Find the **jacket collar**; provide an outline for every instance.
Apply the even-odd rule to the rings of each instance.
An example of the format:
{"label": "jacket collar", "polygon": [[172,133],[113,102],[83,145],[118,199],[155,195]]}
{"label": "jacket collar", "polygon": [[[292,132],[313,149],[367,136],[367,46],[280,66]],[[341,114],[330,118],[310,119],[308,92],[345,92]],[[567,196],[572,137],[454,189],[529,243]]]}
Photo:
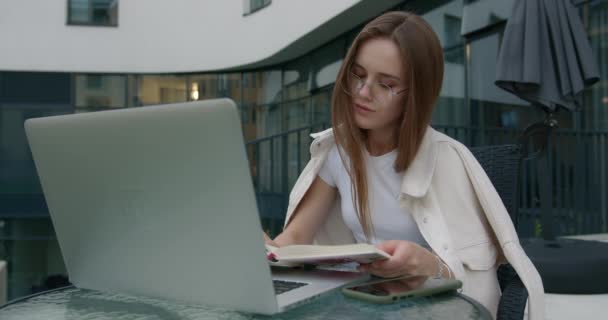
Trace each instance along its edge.
{"label": "jacket collar", "polygon": [[430,187],[435,169],[438,151],[438,145],[435,140],[435,130],[428,126],[421,144],[414,159],[404,174],[401,187],[401,192],[412,197],[419,198],[425,196]]}
{"label": "jacket collar", "polygon": [[333,128],[329,128],[320,132],[312,133],[309,135],[314,139],[320,138],[322,139],[328,137],[333,137]]}
{"label": "jacket collar", "polygon": [[[435,140],[435,130],[428,126],[421,144],[413,161],[404,174],[401,186],[401,193],[412,197],[419,198],[425,196],[430,187],[435,169],[438,152],[438,145]],[[325,146],[324,150],[330,150],[327,141],[332,141],[333,146],[333,129],[330,128],[321,132],[311,134],[311,137],[315,139],[314,145],[317,152],[321,146]]]}

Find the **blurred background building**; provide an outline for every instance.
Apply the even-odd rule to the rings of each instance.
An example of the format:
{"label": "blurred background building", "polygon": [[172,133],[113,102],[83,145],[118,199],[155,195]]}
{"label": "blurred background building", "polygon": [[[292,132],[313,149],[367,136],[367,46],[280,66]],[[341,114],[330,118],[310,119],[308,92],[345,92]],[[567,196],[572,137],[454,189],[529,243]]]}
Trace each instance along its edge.
{"label": "blurred background building", "polygon": [[[282,223],[288,192],[308,159],[309,134],[330,126],[330,99],[336,75],[346,51],[356,34],[367,21],[387,10],[408,10],[422,15],[434,28],[444,48],[445,72],[443,87],[433,118],[434,127],[471,146],[513,142],[527,125],[543,118],[542,112],[494,86],[496,61],[502,34],[513,4],[513,0],[331,0],[286,1],[282,0],[201,1],[195,0],[160,1],[78,0],[5,0],[0,3],[0,259],[8,262],[8,297],[13,299],[50,286],[66,273],[23,129],[23,123],[27,118],[153,105],[229,96],[238,104],[262,220],[265,228],[273,234]],[[559,221],[558,235],[607,232],[608,154],[608,84],[605,78],[586,92],[584,112],[558,113],[560,128],[554,135],[555,142],[550,148],[554,210]],[[608,72],[608,0],[572,0],[578,7],[603,75]],[[537,236],[542,228],[539,223],[538,190],[533,163],[523,168],[520,208],[520,236]]]}

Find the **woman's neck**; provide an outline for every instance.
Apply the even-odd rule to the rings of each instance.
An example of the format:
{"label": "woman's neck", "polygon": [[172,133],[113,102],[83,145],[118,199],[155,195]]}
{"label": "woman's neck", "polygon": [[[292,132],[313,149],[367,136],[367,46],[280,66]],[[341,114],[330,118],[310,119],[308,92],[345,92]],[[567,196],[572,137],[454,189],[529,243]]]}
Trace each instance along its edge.
{"label": "woman's neck", "polygon": [[369,130],[367,133],[366,145],[368,152],[371,156],[379,156],[387,153],[395,149],[396,145],[396,141],[395,130],[391,128],[392,129],[378,130]]}

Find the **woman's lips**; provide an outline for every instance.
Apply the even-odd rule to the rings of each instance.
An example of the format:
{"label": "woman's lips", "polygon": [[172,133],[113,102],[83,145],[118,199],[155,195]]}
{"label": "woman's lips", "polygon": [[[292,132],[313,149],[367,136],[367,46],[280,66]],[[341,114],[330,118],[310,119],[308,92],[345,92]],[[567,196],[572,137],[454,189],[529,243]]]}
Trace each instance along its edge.
{"label": "woman's lips", "polygon": [[369,108],[359,104],[355,103],[354,106],[356,111],[360,113],[367,114],[374,112],[376,112],[375,111]]}

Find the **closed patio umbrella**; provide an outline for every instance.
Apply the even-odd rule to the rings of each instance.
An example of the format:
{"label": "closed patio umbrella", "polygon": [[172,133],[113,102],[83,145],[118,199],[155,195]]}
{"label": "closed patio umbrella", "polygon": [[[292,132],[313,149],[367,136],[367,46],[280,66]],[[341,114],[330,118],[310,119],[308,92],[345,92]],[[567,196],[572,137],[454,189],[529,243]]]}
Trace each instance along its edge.
{"label": "closed patio umbrella", "polygon": [[544,240],[532,239],[521,243],[537,268],[543,280],[546,292],[577,294],[608,293],[608,244],[604,243],[561,239],[554,239],[553,231],[551,179],[548,159],[545,148],[552,128],[558,125],[552,114],[560,109],[571,110],[583,110],[582,97],[583,90],[599,80],[599,72],[584,28],[576,9],[569,0],[515,0],[512,14],[508,19],[498,58],[497,68],[496,85],[541,108],[546,112],[547,118],[528,127],[523,135],[524,140],[540,132],[544,140],[537,158],[541,207],[542,229]]}
{"label": "closed patio umbrella", "polygon": [[585,30],[575,7],[567,0],[516,0],[514,5],[512,14],[507,23],[498,59],[496,85],[533,104],[552,112],[561,107],[571,110],[580,110],[582,106],[582,94],[584,89],[599,80],[599,72]]}

